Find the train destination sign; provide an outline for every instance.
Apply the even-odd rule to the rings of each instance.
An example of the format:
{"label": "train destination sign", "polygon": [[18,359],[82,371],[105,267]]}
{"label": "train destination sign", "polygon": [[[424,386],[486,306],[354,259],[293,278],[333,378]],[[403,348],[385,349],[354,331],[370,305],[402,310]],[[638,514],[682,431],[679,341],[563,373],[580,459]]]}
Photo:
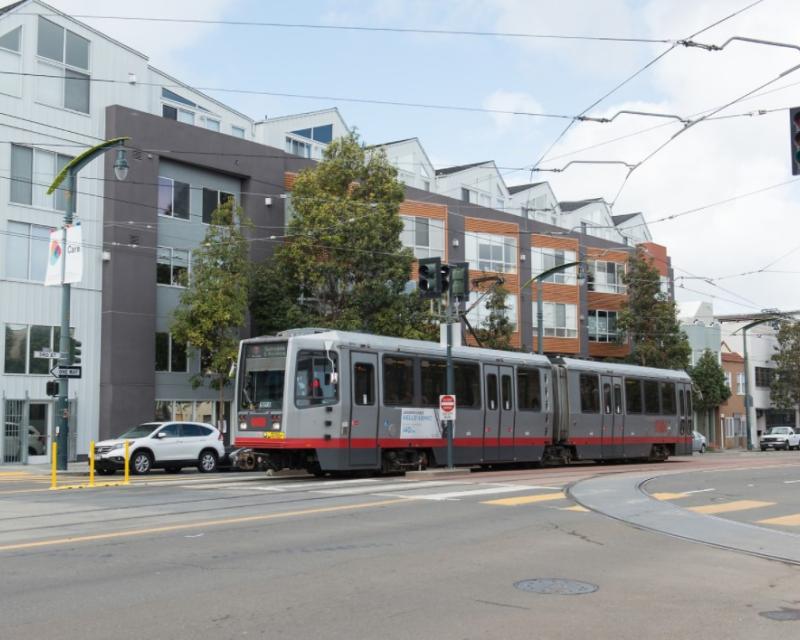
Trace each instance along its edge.
{"label": "train destination sign", "polygon": [[446,394],[448,395],[440,395],[439,400],[440,416],[440,420],[445,421],[454,421],[456,414],[456,399],[455,395]]}

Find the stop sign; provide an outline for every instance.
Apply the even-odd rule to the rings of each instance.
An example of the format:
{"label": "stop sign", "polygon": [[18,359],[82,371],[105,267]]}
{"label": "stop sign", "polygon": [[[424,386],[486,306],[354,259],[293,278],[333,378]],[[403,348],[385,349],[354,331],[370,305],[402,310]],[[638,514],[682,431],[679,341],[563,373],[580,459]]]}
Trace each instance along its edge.
{"label": "stop sign", "polygon": [[455,395],[447,395],[440,395],[439,405],[441,414],[441,420],[455,420],[456,399]]}

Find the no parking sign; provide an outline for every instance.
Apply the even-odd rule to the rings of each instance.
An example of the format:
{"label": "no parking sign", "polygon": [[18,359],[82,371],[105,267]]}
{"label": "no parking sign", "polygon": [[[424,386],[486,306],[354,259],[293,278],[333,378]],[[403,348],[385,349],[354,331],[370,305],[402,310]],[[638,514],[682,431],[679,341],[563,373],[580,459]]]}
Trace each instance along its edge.
{"label": "no parking sign", "polygon": [[445,421],[455,421],[456,413],[456,396],[448,394],[446,395],[440,395],[439,402],[440,416],[440,420]]}

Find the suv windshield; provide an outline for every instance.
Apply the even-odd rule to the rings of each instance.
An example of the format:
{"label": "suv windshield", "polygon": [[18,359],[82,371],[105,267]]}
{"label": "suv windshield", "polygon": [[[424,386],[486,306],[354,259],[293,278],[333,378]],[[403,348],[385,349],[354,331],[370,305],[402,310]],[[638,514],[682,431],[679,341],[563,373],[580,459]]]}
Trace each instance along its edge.
{"label": "suv windshield", "polygon": [[243,368],[241,396],[240,402],[243,409],[254,410],[280,410],[282,406],[286,363],[287,343],[271,343],[249,344],[245,345],[243,356],[244,364]]}
{"label": "suv windshield", "polygon": [[137,426],[122,434],[119,438],[124,439],[129,439],[140,438],[148,436],[157,428],[160,426],[160,423],[144,423],[144,424]]}
{"label": "suv windshield", "polygon": [[768,434],[769,435],[784,434],[788,434],[791,430],[787,427],[774,427],[769,429]]}

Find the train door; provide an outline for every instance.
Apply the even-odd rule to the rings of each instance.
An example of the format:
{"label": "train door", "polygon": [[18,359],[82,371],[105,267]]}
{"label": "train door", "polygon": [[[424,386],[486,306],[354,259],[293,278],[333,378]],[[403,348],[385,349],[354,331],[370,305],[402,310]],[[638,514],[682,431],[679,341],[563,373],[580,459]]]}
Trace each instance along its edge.
{"label": "train door", "polygon": [[610,459],[621,458],[623,454],[623,437],[624,431],[622,403],[622,381],[621,377],[603,375],[601,379],[602,410],[603,416],[601,448],[601,454],[604,459]]}
{"label": "train door", "polygon": [[379,462],[379,450],[377,441],[378,425],[377,380],[377,354],[360,352],[351,352],[351,392],[349,440],[348,444],[349,454],[349,465],[354,466],[377,466]]}
{"label": "train door", "polygon": [[483,440],[483,462],[499,461],[498,443],[500,435],[501,413],[499,367],[494,365],[485,365],[483,369],[484,375],[484,417]]}
{"label": "train door", "polygon": [[687,454],[691,454],[691,441],[693,434],[691,399],[691,392],[690,387],[678,384],[678,391],[679,427],[679,443],[676,447],[676,455]]}
{"label": "train door", "polygon": [[499,366],[500,394],[500,419],[498,433],[497,451],[498,459],[512,461],[514,454],[515,412],[513,373],[513,368],[508,366]]}

